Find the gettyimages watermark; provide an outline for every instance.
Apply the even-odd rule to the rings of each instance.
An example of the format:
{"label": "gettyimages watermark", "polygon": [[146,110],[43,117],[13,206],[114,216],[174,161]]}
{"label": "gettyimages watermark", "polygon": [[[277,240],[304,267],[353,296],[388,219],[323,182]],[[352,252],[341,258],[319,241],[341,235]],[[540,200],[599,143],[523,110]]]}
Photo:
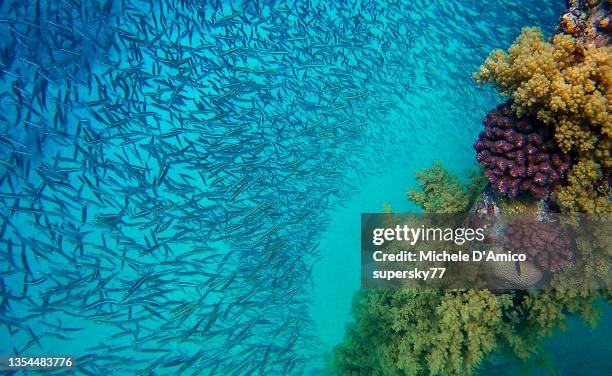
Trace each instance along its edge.
{"label": "gettyimages watermark", "polygon": [[609,264],[612,226],[608,215],[515,214],[485,217],[472,214],[466,215],[392,213],[388,214],[361,214],[361,282],[363,288],[434,288],[543,289],[548,288],[567,289],[584,288],[595,289],[612,287]]}

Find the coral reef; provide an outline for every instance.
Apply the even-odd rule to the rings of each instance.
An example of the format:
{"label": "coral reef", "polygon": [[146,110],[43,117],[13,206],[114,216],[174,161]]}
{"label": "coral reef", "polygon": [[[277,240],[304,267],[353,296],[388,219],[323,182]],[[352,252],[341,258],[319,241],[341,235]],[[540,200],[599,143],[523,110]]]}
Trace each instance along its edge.
{"label": "coral reef", "polygon": [[511,324],[505,321],[503,313],[512,303],[511,295],[497,296],[485,290],[456,291],[444,293],[434,290],[395,289],[391,290],[361,291],[355,300],[353,309],[357,322],[348,329],[347,340],[335,350],[335,369],[342,375],[415,375],[419,374],[468,375],[473,373],[486,355],[492,352],[499,344],[499,337],[508,337],[507,343],[520,343],[509,328]]}
{"label": "coral reef", "polygon": [[[417,183],[420,189],[409,189],[407,193],[408,198],[428,213],[458,213],[465,212],[469,207],[471,202],[477,194],[482,186],[482,179],[472,179],[472,182],[466,186],[462,185],[458,177],[450,174],[439,162],[435,162],[433,166],[422,171],[416,173]],[[471,172],[472,177],[477,175]]]}
{"label": "coral reef", "polygon": [[610,269],[612,254],[612,250],[609,245],[612,244],[612,222],[608,215],[577,215],[581,220],[570,224],[577,236],[575,241],[577,257],[570,268],[562,273],[555,274],[550,282],[552,286],[567,288],[594,288],[607,289],[607,291],[612,291],[612,281]]}
{"label": "coral reef", "polygon": [[520,216],[511,218],[505,229],[505,243],[513,252],[518,253],[525,254],[529,261],[534,261],[541,269],[556,273],[564,270],[575,260],[575,246],[567,229],[560,224],[545,220],[541,221],[529,216]]}
{"label": "coral reef", "polygon": [[[489,181],[501,192],[513,198],[525,191],[542,198],[550,188],[554,190],[552,197],[567,212],[611,213],[609,170],[612,166],[610,135],[612,131],[611,115],[608,111],[609,83],[612,78],[609,39],[610,20],[608,11],[610,2],[571,0],[577,10],[586,9],[586,14],[573,12],[563,16],[560,27],[579,38],[559,34],[546,43],[538,29],[525,29],[508,52],[494,51],[476,76],[478,82],[493,82],[512,98],[511,105],[506,104],[489,113],[479,140],[474,145]],[[355,322],[348,327],[346,340],[335,349],[334,368],[341,375],[467,375],[475,373],[486,358],[496,354],[527,359],[536,354],[540,340],[563,326],[567,315],[580,315],[592,325],[599,315],[593,303],[599,298],[612,299],[609,290],[579,288],[526,291],[452,290],[448,291],[403,289],[360,291],[354,302]],[[553,282],[567,274],[600,281],[599,286],[609,287],[609,230],[606,226],[576,227],[576,239],[547,222],[550,208],[545,200],[503,198],[492,189],[485,189],[478,197],[439,165],[417,174],[420,190],[409,190],[408,197],[428,213],[458,213],[470,208],[475,221],[489,222],[503,214],[535,213],[540,219],[536,222],[516,219],[490,230],[492,239],[500,233],[515,251],[525,252],[532,261],[524,264],[518,274],[513,262],[495,264],[493,276],[521,289],[533,286],[543,275],[535,265],[547,271],[558,272],[567,268],[566,272],[553,274]],[[568,174],[570,155],[576,162]]]}
{"label": "coral reef", "polygon": [[[512,109],[519,117],[534,116],[553,131],[554,139],[563,152],[572,156],[575,164],[568,175],[567,185],[556,185],[553,197],[564,211],[604,212],[612,210],[610,190],[612,159],[612,115],[609,110],[610,86],[612,79],[612,50],[607,41],[598,45],[584,42],[591,38],[585,30],[581,29],[575,32],[579,40],[569,35],[559,34],[545,41],[541,32],[534,28],[525,28],[507,53],[500,50],[493,51],[475,77],[479,83],[492,82],[502,90],[502,95],[512,96]],[[591,15],[601,15],[601,9],[609,9],[609,5],[594,2],[573,2],[587,11]],[[567,23],[570,16],[566,15],[561,24]]]}
{"label": "coral reef", "polygon": [[[348,326],[345,340],[334,351],[333,365],[335,373],[342,375],[388,376],[393,375],[468,375],[476,373],[485,360],[495,355],[528,359],[538,353],[538,345],[541,339],[552,334],[553,329],[563,327],[567,314],[581,314],[588,323],[594,324],[598,316],[593,304],[599,297],[612,298],[603,290],[550,290],[538,292],[516,291],[494,292],[487,290],[468,290],[410,289],[395,289],[363,290],[356,295],[353,305],[354,322]],[[420,185],[424,191],[413,191],[408,196],[426,211],[438,212],[454,208],[460,212],[471,206],[475,196],[464,194],[470,190],[461,185],[457,179],[437,164],[419,174]],[[499,213],[499,205],[493,200],[483,201],[482,205],[474,204],[485,212]]]}
{"label": "coral reef", "polygon": [[558,144],[564,152],[574,151],[580,155],[597,156],[605,168],[612,166],[612,160],[609,155],[610,137],[612,133],[612,115],[608,110],[608,99],[610,95],[610,83],[612,79],[612,48],[607,46],[597,48],[593,46],[578,47],[574,38],[567,35],[555,35],[550,43],[544,40],[541,31],[535,28],[525,28],[507,53],[500,50],[493,51],[475,77],[479,83],[492,82],[501,88],[502,94],[511,96],[513,100],[512,107],[519,117],[532,114],[548,126],[554,128],[554,136]]}
{"label": "coral reef", "polygon": [[496,294],[487,290],[456,290],[445,292],[434,289],[386,289],[382,290],[362,290],[355,297],[353,307],[354,323],[348,326],[346,338],[335,350],[333,365],[337,374],[377,376],[390,375],[471,375],[476,373],[484,360],[494,355],[508,357],[513,356],[525,360],[537,354],[540,340],[552,334],[553,329],[563,327],[567,314],[581,314],[587,322],[594,324],[599,316],[592,303],[600,296],[593,290],[550,290],[534,295],[514,291],[502,294]]}
{"label": "coral reef", "polygon": [[610,187],[610,175],[605,179],[603,178],[600,166],[592,160],[585,160],[577,163],[572,169],[568,175],[566,185],[555,190],[553,197],[556,202],[563,207],[572,212],[595,213],[612,213],[612,195]]}
{"label": "coral reef", "polygon": [[503,194],[515,197],[521,192],[529,192],[540,199],[547,194],[551,185],[561,180],[569,168],[569,157],[558,149],[551,138],[550,130],[535,119],[529,117],[517,118],[513,113],[508,102],[489,112],[484,120],[485,130],[480,133],[479,138],[474,144],[474,148],[477,152],[477,159],[484,168],[488,180]]}
{"label": "coral reef", "polygon": [[612,35],[612,2],[609,0],[568,0],[568,10],[561,16],[558,31],[564,33],[574,36],[580,44],[584,45],[591,44],[598,46],[609,45]]}

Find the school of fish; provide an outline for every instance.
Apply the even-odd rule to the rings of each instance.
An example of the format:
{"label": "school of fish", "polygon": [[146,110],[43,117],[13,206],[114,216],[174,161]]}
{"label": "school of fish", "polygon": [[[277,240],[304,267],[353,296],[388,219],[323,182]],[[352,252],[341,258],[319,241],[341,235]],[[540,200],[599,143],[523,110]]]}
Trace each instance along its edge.
{"label": "school of fish", "polygon": [[[317,237],[329,223],[328,209],[352,196],[360,176],[377,173],[371,158],[390,158],[409,143],[419,146],[429,140],[413,136],[420,125],[413,121],[388,121],[390,117],[413,120],[416,112],[429,115],[420,120],[436,131],[435,114],[424,110],[430,103],[403,100],[451,82],[441,82],[430,67],[444,65],[443,55],[423,55],[437,31],[430,25],[452,21],[453,6],[426,1],[333,1],[58,0],[0,1],[0,298],[0,354],[63,354],[76,356],[76,368],[84,375],[130,374],[281,375],[313,374],[322,357],[309,314],[309,296],[313,266],[321,257]],[[458,48],[484,55],[488,48],[474,45],[438,46],[451,56]],[[480,40],[484,37],[457,24],[444,38],[463,32],[468,40]],[[445,111],[461,106],[478,106],[470,91]],[[468,68],[451,72],[455,84],[468,81]],[[446,12],[447,21],[436,19],[427,7]],[[463,137],[465,130],[446,132],[450,139]],[[411,12],[416,5],[425,11]]]}

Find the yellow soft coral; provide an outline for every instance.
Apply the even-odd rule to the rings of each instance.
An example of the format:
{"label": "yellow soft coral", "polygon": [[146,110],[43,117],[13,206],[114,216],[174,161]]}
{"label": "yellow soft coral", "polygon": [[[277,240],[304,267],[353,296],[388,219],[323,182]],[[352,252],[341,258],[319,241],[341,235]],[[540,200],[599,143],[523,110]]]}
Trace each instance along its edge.
{"label": "yellow soft coral", "polygon": [[609,146],[612,129],[612,116],[608,110],[610,103],[610,83],[612,79],[612,47],[578,46],[573,37],[566,35],[555,35],[550,42],[545,41],[540,30],[536,28],[525,28],[507,53],[500,50],[493,51],[475,76],[479,83],[491,82],[499,86],[503,94],[513,97],[513,108],[519,116],[530,114],[535,115],[546,124],[555,128],[555,138],[560,147],[566,152],[575,151],[579,154],[593,156],[595,150],[599,150],[595,155],[597,161],[607,168],[612,167],[610,159],[599,145],[603,144]]}
{"label": "yellow soft coral", "polygon": [[612,213],[612,203],[610,199],[610,194],[607,182],[603,181],[600,166],[591,160],[577,162],[568,175],[567,180],[567,186],[561,187],[555,190],[553,197],[557,203],[569,210],[574,212],[595,213]]}

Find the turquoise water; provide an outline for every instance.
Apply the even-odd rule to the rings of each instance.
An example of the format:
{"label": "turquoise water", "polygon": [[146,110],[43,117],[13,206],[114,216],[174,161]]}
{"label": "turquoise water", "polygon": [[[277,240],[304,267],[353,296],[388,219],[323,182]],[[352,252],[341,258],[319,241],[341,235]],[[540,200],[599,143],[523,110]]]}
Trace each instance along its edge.
{"label": "turquoise water", "polygon": [[491,374],[507,376],[525,373],[537,376],[568,375],[608,375],[612,367],[612,360],[609,356],[612,350],[609,339],[612,328],[610,322],[611,313],[608,305],[601,305],[602,317],[595,328],[590,327],[582,320],[575,317],[568,317],[565,330],[557,330],[553,336],[544,340],[542,346],[545,356],[537,360],[530,362],[527,366],[503,359],[494,361],[483,368],[483,374]]}
{"label": "turquoise water", "polygon": [[0,127],[0,355],[74,355],[81,374],[201,374],[205,375],[316,374],[332,347],[341,341],[345,324],[350,321],[350,300],[359,286],[359,213],[380,211],[385,201],[397,211],[412,210],[404,191],[415,185],[414,172],[438,160],[460,176],[475,163],[472,146],[485,113],[500,101],[492,88],[478,88],[470,77],[491,49],[507,47],[524,26],[539,26],[551,34],[564,5],[559,1],[466,1],[232,2],[152,1],[130,2],[2,2],[1,9]]}
{"label": "turquoise water", "polygon": [[[401,118],[389,118],[388,122],[401,121],[414,125],[410,132],[411,142],[404,145],[404,155],[399,154],[390,159],[382,158],[375,162],[380,174],[361,178],[360,190],[349,202],[335,213],[330,227],[323,236],[321,246],[323,258],[315,269],[315,280],[324,281],[315,287],[314,302],[321,310],[315,311],[314,316],[318,321],[320,334],[329,345],[337,344],[343,337],[345,322],[350,321],[350,302],[359,285],[360,212],[381,212],[385,201],[397,212],[419,210],[405,198],[408,188],[416,188],[414,174],[438,160],[453,173],[466,177],[465,171],[476,168],[472,145],[482,127],[482,120],[488,111],[502,101],[491,88],[479,88],[471,77],[492,49],[508,47],[525,26],[540,26],[546,34],[552,34],[563,6],[560,2],[521,1],[495,1],[483,6],[477,2],[425,2],[417,29],[420,34],[413,47],[421,58],[435,63],[419,63],[419,77],[430,81],[423,87],[408,93],[403,100],[407,106],[416,106],[417,110],[404,112]],[[338,270],[346,277],[338,278]]]}

